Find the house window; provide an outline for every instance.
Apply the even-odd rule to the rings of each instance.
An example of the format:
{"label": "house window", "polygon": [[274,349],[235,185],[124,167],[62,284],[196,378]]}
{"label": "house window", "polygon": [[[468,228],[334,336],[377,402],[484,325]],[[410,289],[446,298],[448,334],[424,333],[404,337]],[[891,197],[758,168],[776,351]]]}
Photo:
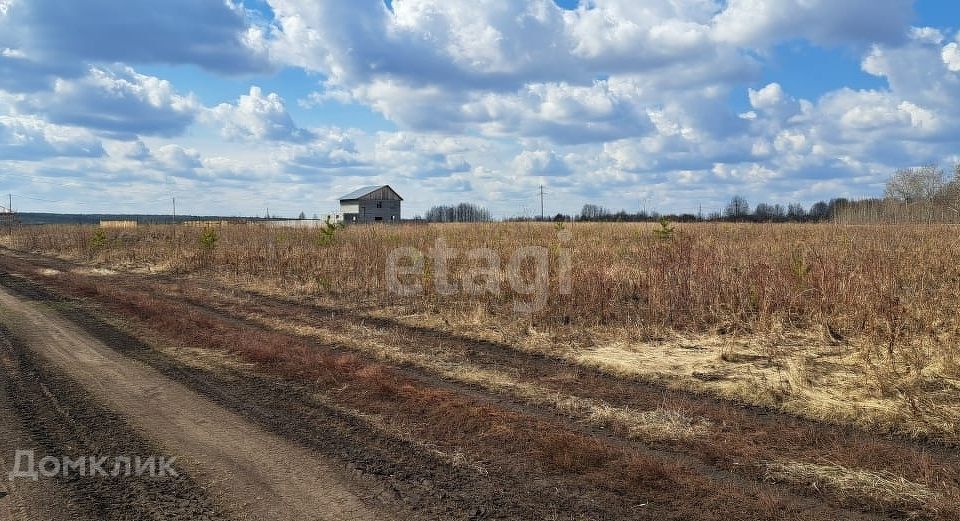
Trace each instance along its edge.
{"label": "house window", "polygon": [[384,219],[381,217],[375,217],[375,221],[381,221]]}
{"label": "house window", "polygon": [[382,208],[382,202],[377,202],[377,208]]}

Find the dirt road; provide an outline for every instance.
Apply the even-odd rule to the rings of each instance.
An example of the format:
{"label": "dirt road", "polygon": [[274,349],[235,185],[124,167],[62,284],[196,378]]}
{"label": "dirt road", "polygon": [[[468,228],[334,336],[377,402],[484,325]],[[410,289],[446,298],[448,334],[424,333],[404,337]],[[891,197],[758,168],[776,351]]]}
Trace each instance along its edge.
{"label": "dirt road", "polygon": [[[124,418],[134,430],[169,457],[177,456],[176,466],[183,469],[198,482],[213,504],[233,519],[295,519],[342,520],[391,519],[390,513],[377,510],[358,496],[364,495],[342,477],[343,468],[325,461],[313,452],[270,434],[150,368],[123,356],[44,307],[0,290],[0,320],[19,348],[27,349],[52,370],[71,378],[96,401]],[[0,502],[0,512],[11,518],[36,518],[28,513],[34,497],[47,495],[29,491],[45,484],[32,484]],[[13,422],[1,417],[4,429],[10,430]],[[7,417],[12,413],[7,407],[0,410]],[[25,441],[22,436],[3,439]]]}

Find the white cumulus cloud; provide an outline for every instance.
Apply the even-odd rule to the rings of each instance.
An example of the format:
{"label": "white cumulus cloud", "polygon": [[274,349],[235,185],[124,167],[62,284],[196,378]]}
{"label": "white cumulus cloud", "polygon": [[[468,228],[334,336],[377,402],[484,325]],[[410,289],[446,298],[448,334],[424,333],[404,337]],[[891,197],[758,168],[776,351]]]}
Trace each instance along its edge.
{"label": "white cumulus cloud", "polygon": [[248,94],[240,96],[236,104],[222,103],[210,111],[210,117],[221,124],[223,137],[230,140],[277,141],[306,142],[314,137],[309,130],[297,127],[286,109],[283,99],[276,93],[264,94],[258,86],[251,86]]}
{"label": "white cumulus cloud", "polygon": [[942,58],[944,63],[951,72],[960,72],[960,45],[956,42],[952,42],[943,47],[942,53]]}
{"label": "white cumulus cloud", "polygon": [[100,141],[84,130],[50,124],[37,117],[29,116],[0,116],[0,161],[7,160],[35,161],[53,157],[99,157],[105,154]]}
{"label": "white cumulus cloud", "polygon": [[20,108],[44,116],[52,123],[87,128],[115,138],[130,139],[138,135],[175,136],[181,134],[195,119],[202,107],[193,96],[178,93],[170,82],[156,77],[140,74],[130,67],[91,67],[85,76],[75,79],[57,79],[52,92],[43,92],[21,101]]}
{"label": "white cumulus cloud", "polygon": [[913,0],[728,0],[725,8],[714,19],[714,36],[718,41],[753,47],[796,38],[806,38],[820,44],[892,42],[901,39],[913,15]]}

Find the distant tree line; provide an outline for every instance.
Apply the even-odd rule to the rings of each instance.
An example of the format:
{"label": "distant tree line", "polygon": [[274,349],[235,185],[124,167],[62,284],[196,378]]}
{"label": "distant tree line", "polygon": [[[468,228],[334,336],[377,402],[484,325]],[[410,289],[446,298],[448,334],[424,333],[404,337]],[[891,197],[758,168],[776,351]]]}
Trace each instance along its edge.
{"label": "distant tree line", "polygon": [[910,224],[935,223],[960,224],[960,163],[955,166],[952,177],[940,167],[933,165],[899,170],[888,180],[883,198],[866,199],[848,202],[840,208],[835,217],[838,222],[846,224]]}
{"label": "distant tree line", "polygon": [[721,213],[714,213],[709,216],[709,220],[741,221],[750,222],[819,222],[833,219],[837,211],[849,202],[843,198],[835,198],[828,201],[821,201],[811,205],[809,209],[798,203],[792,203],[785,206],[781,204],[758,203],[752,210],[747,200],[741,196],[734,196]]}
{"label": "distant tree line", "polygon": [[[628,222],[655,222],[664,217],[673,222],[821,222],[832,221],[848,224],[911,223],[960,223],[960,163],[950,175],[937,165],[900,169],[888,180],[883,198],[853,200],[838,198],[817,202],[808,208],[798,202],[785,205],[762,202],[752,207],[745,197],[734,195],[722,210],[705,214],[664,214],[654,211],[628,212],[624,210],[614,211],[596,204],[585,204],[577,215],[557,214],[543,220],[558,221]],[[471,203],[462,203],[454,206],[435,206],[427,212],[425,220],[431,222],[485,222],[493,219],[486,209]],[[539,221],[541,218],[513,217],[506,221]]]}
{"label": "distant tree line", "polygon": [[[677,222],[725,221],[732,222],[816,222],[833,221],[849,224],[912,223],[960,223],[960,163],[951,176],[938,166],[928,166],[898,170],[887,182],[884,197],[858,200],[839,198],[818,202],[807,208],[797,202],[788,205],[760,203],[753,208],[743,196],[735,195],[720,212],[714,212],[707,215],[681,214],[662,215],[656,212],[630,213],[622,210],[615,212],[594,204],[586,204],[574,219],[581,221],[608,221],[641,222],[655,221],[662,217]],[[559,215],[555,219],[570,220],[569,216]]]}
{"label": "distant tree line", "polygon": [[[614,222],[653,222],[665,217],[672,222],[710,222],[717,221],[740,222],[814,222],[830,220],[848,200],[840,198],[816,203],[808,209],[798,202],[787,205],[760,203],[753,208],[744,197],[737,195],[732,198],[722,211],[714,212],[705,215],[688,213],[676,214],[662,214],[658,212],[643,212],[632,213],[622,210],[615,212],[594,204],[586,204],[574,219],[579,221]],[[569,216],[558,214],[554,220],[572,220]]]}
{"label": "distant tree line", "polygon": [[444,206],[446,205],[435,206],[426,212],[425,220],[429,222],[447,223],[458,222],[487,222],[492,220],[490,212],[486,209],[480,206],[470,203],[461,203],[453,206]]}

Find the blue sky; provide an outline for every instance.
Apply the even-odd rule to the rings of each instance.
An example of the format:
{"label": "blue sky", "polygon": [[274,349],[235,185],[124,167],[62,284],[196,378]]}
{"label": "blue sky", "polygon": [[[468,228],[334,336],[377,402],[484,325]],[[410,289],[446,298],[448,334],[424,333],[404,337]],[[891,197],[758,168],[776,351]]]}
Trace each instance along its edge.
{"label": "blue sky", "polygon": [[229,0],[92,0],[67,6],[52,0],[0,0],[0,193],[12,192],[20,210],[166,212],[173,196],[182,211],[203,214],[324,214],[335,209],[337,196],[357,186],[389,182],[405,197],[408,218],[436,204],[477,201],[501,216],[538,212],[537,187],[547,186],[549,212],[575,212],[586,202],[614,208],[688,211],[717,209],[736,193],[752,202],[811,203],[823,198],[877,196],[887,176],[899,167],[937,163],[949,168],[960,159],[960,4],[934,0],[563,0],[354,0]]}

